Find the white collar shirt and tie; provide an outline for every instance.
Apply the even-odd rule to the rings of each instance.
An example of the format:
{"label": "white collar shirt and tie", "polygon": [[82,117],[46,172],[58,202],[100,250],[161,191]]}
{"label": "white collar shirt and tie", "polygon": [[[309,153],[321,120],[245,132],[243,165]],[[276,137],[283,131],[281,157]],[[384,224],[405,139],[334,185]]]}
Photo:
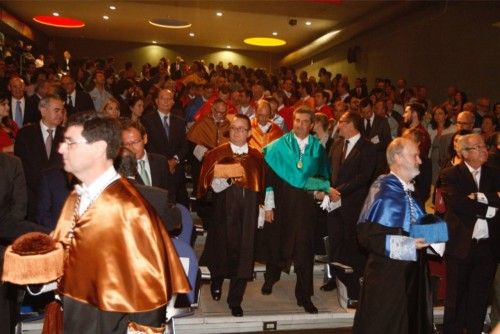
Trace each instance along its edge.
{"label": "white collar shirt and tie", "polygon": [[141,159],[137,160],[137,167],[138,173],[141,178],[145,186],[152,186],[151,170],[149,162],[146,151],[144,155]]}
{"label": "white collar shirt and tie", "polygon": [[12,98],[11,102],[13,118],[14,122],[17,124],[18,128],[22,128],[24,120],[25,110],[25,99],[24,97],[20,99]]}
{"label": "white collar shirt and tie", "polygon": [[50,158],[52,148],[54,139],[56,133],[56,129],[47,127],[43,122],[44,121],[40,121],[40,125],[42,132],[43,139],[46,150],[47,157]]}
{"label": "white collar shirt and tie", "polygon": [[361,136],[359,133],[345,141],[348,142],[344,158],[344,161],[349,155],[353,148],[361,137]]}
{"label": "white collar shirt and tie", "polygon": [[170,117],[170,113],[166,114],[163,113],[158,111],[158,113],[162,122],[162,123],[167,139],[170,139],[170,124],[171,120]]}
{"label": "white collar shirt and tie", "polygon": [[74,90],[71,94],[67,95],[67,99],[66,104],[71,107],[75,107],[76,94],[76,90]]}

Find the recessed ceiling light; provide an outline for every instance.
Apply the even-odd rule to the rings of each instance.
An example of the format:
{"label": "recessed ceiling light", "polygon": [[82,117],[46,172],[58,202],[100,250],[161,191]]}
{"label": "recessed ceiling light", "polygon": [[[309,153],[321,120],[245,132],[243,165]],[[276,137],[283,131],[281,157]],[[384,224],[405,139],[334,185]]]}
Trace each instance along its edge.
{"label": "recessed ceiling light", "polygon": [[53,14],[52,12],[52,15],[57,17],[58,15],[59,17],[59,13],[58,12],[54,12]]}
{"label": "recessed ceiling light", "polygon": [[116,6],[111,5],[110,7],[109,5],[109,9],[114,10],[116,9]]}
{"label": "recessed ceiling light", "polygon": [[216,15],[220,17],[224,15],[223,14],[222,12],[217,12]]}
{"label": "recessed ceiling light", "polygon": [[273,37],[274,36],[277,36],[279,34],[276,32],[272,32]]}
{"label": "recessed ceiling light", "polygon": [[109,16],[105,15],[103,17],[104,20],[108,20],[109,18]]}
{"label": "recessed ceiling light", "polygon": [[310,21],[306,21],[305,24],[309,26],[313,23]]}
{"label": "recessed ceiling light", "polygon": [[231,49],[231,46],[229,45],[227,45],[226,48]]}
{"label": "recessed ceiling light", "polygon": [[250,38],[246,38],[244,41],[245,44],[267,47],[272,47],[284,45],[286,44],[286,41],[281,39],[276,38],[262,37],[254,37]]}
{"label": "recessed ceiling light", "polygon": [[194,37],[196,35],[194,33],[190,32],[189,35],[190,37]]}
{"label": "recessed ceiling light", "polygon": [[156,18],[148,21],[150,24],[158,27],[174,29],[182,29],[191,27],[192,24],[186,21],[179,20],[175,19],[165,18]]}
{"label": "recessed ceiling light", "polygon": [[33,20],[38,23],[51,26],[63,28],[80,28],[85,26],[84,22],[80,20],[67,17],[57,16],[45,16],[41,15],[43,16],[37,16],[33,17]]}
{"label": "recessed ceiling light", "polygon": [[153,44],[157,44],[157,41],[153,40],[152,42]]}

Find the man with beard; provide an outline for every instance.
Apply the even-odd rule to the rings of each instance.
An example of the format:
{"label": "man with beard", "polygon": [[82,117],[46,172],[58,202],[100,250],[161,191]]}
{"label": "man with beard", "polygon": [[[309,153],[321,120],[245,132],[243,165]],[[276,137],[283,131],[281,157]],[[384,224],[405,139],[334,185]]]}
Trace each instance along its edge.
{"label": "man with beard", "polygon": [[409,238],[410,226],[418,221],[425,214],[412,196],[413,186],[411,182],[419,173],[420,160],[418,146],[411,140],[404,138],[397,138],[391,142],[387,149],[387,159],[391,172],[378,178],[371,187],[358,223],[358,238],[361,245],[368,251],[369,255],[364,274],[364,278],[354,322],[353,333],[396,334],[419,333],[432,333],[432,306],[428,284],[428,275],[417,251],[428,246],[422,238]]}

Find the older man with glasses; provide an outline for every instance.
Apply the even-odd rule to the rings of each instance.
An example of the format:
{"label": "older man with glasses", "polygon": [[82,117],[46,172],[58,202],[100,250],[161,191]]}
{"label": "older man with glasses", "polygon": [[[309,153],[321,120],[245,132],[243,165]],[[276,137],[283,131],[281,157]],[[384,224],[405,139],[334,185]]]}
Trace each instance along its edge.
{"label": "older man with glasses", "polygon": [[481,333],[486,313],[496,266],[494,247],[498,240],[498,210],[500,206],[500,174],[498,170],[485,164],[488,158],[487,148],[480,134],[470,134],[462,137],[458,143],[458,150],[463,158],[462,163],[442,171],[442,183],[447,210],[445,218],[448,224],[449,238],[446,248],[447,272],[447,281],[444,320],[444,333],[462,333],[465,328],[468,333]]}

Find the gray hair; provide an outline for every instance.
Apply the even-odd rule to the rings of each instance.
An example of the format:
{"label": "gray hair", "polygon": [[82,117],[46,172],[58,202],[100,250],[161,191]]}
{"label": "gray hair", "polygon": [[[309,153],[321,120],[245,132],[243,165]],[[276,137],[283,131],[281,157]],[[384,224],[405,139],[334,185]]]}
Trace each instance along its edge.
{"label": "gray hair", "polygon": [[48,94],[48,95],[43,98],[39,101],[38,107],[39,109],[43,108],[47,108],[52,100],[57,100],[62,101],[62,99],[57,95]]}
{"label": "gray hair", "polygon": [[392,140],[388,146],[386,151],[386,155],[387,161],[389,166],[395,164],[395,156],[398,155],[402,154],[402,153],[408,145],[409,143],[413,143],[413,141],[409,139],[401,137],[398,137],[393,140]]}
{"label": "gray hair", "polygon": [[482,136],[478,134],[474,133],[470,134],[464,135],[460,137],[457,143],[457,149],[459,153],[463,156],[463,152],[468,150],[469,149],[468,145],[470,140],[475,137],[478,137],[482,139]]}

